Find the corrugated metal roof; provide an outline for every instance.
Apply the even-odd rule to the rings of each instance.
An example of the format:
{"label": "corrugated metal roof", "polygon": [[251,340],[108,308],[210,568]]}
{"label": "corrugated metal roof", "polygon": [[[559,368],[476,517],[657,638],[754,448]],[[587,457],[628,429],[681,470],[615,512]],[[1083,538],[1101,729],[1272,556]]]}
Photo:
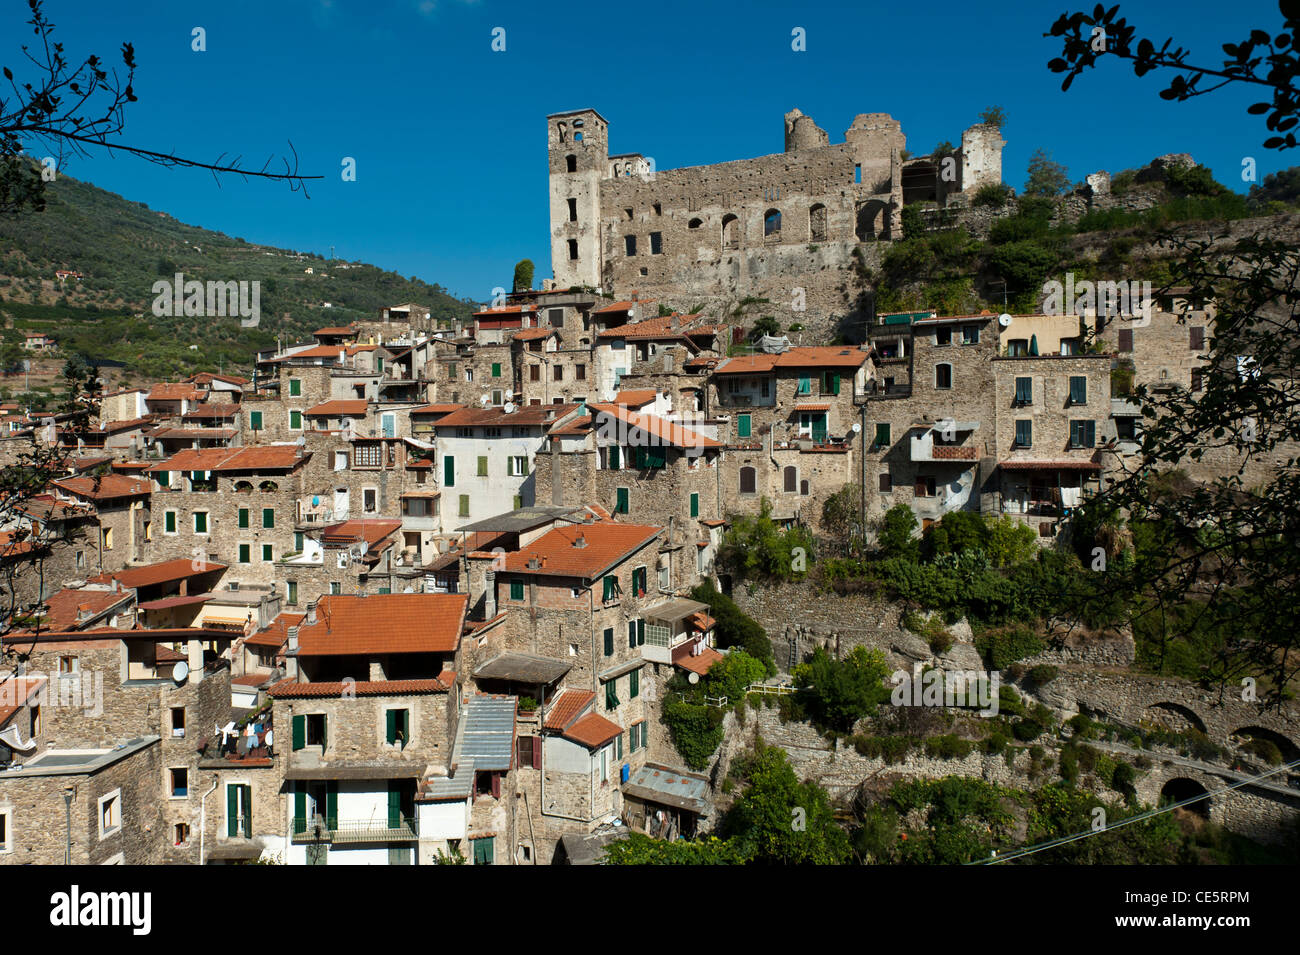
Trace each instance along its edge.
{"label": "corrugated metal roof", "polygon": [[463,760],[473,760],[475,771],[503,771],[511,768],[517,698],[513,696],[480,695],[471,698],[464,709],[458,731],[453,762],[459,766]]}
{"label": "corrugated metal roof", "polygon": [[455,776],[445,777],[427,777],[422,781],[417,799],[423,801],[437,801],[463,799],[468,798],[472,792],[476,763],[472,758],[461,763]]}

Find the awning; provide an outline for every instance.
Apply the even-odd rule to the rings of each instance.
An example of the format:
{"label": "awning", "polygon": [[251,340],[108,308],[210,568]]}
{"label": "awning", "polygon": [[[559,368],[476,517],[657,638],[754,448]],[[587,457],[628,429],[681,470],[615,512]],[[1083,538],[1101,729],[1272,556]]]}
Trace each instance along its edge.
{"label": "awning", "polygon": [[829,411],[831,407],[829,403],[805,403],[796,405],[795,410],[799,412],[822,412]]}
{"label": "awning", "polygon": [[140,603],[139,608],[145,610],[159,610],[188,605],[204,603],[213,599],[215,595],[210,593],[197,595],[169,597]]}
{"label": "awning", "polygon": [[643,617],[675,623],[695,613],[708,610],[708,604],[685,598],[676,598],[642,610]]}
{"label": "awning", "polygon": [[549,684],[563,677],[573,666],[564,661],[542,656],[524,653],[513,652],[503,654],[488,661],[478,668],[474,674],[475,679],[497,679],[529,684]]}

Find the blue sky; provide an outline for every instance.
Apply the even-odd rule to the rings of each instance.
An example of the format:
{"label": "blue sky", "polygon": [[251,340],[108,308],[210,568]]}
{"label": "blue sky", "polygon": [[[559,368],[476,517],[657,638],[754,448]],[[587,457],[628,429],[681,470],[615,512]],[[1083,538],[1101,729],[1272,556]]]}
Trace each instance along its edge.
{"label": "blue sky", "polygon": [[[1042,35],[1061,11],[1090,7],[1088,0],[975,4],[965,0],[902,3],[673,0],[655,3],[567,0],[563,4],[490,0],[236,0],[202,2],[47,0],[46,9],[71,59],[93,52],[115,63],[121,41],[134,42],[139,66],[124,138],[133,144],[209,160],[239,152],[253,168],[293,140],[304,172],[324,175],[307,200],[284,186],[225,177],[219,189],[210,175],[100,155],[72,162],[66,172],[186,221],[254,241],[364,261],[443,285],[459,296],[487,300],[494,285],[507,285],[516,260],[532,257],[539,277],[550,276],[544,116],[590,105],[610,120],[612,152],[643,152],[662,169],[762,155],[782,150],[782,114],[797,105],[839,142],[857,112],[888,112],[901,121],[909,149],[919,154],[959,135],[987,105],[1006,110],[1004,180],[1019,189],[1032,150],[1047,147],[1077,182],[1089,171],[1137,166],[1164,152],[1189,152],[1232,188],[1243,190],[1241,159],[1255,157],[1260,177],[1300,160],[1263,150],[1264,123],[1244,111],[1260,95],[1229,89],[1183,105],[1160,100],[1158,77],[1136,78],[1123,62],[1084,75],[1067,94],[1045,64],[1060,48]],[[1134,0],[1120,5],[1141,36],[1169,37],[1217,66],[1222,42],[1241,40],[1253,26],[1274,30],[1281,22],[1274,3]],[[18,52],[26,4],[11,0],[0,15],[0,61],[24,77]],[[792,28],[806,29],[807,51],[791,51]],[[356,158],[357,180],[341,181],[342,158]],[[206,30],[206,52],[191,51],[191,30]],[[495,27],[505,28],[506,52],[490,49]]]}

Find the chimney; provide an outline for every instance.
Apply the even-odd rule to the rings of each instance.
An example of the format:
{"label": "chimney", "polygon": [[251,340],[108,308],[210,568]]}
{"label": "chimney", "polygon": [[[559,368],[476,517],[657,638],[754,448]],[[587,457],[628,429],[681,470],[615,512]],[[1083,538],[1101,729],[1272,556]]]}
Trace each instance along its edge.
{"label": "chimney", "polygon": [[307,609],[306,622],[308,626],[314,626],[317,622],[317,601],[308,602]]}
{"label": "chimney", "polygon": [[633,290],[630,295],[630,300],[634,302],[639,301],[639,294],[637,290]]}
{"label": "chimney", "polygon": [[577,538],[573,542],[573,547],[581,549],[587,546],[585,535],[580,533]]}
{"label": "chimney", "polygon": [[489,620],[496,616],[496,607],[495,572],[490,570],[485,572],[484,615],[484,620]]}
{"label": "chimney", "polygon": [[83,622],[89,619],[93,615],[92,608],[88,604],[83,604],[78,606],[78,613],[77,618],[79,622]]}
{"label": "chimney", "polygon": [[541,565],[540,561],[535,555],[529,558],[527,565],[528,569],[533,570],[540,569]]}
{"label": "chimney", "polygon": [[288,626],[287,633],[288,651],[295,654],[299,648],[299,626]]}

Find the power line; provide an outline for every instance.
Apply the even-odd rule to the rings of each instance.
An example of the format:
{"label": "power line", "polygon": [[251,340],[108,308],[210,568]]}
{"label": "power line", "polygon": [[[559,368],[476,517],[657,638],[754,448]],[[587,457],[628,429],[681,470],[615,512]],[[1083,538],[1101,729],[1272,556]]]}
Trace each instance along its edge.
{"label": "power line", "polygon": [[1300,758],[1264,773],[1211,792],[1196,796],[1133,816],[1099,830],[1090,829],[1071,835],[1048,841],[1014,851],[1005,856],[969,862],[965,865],[990,865],[1010,861],[1089,837],[1103,834],[1133,823],[1139,822],[1179,808],[1253,784],[1275,774],[1300,766]]}

